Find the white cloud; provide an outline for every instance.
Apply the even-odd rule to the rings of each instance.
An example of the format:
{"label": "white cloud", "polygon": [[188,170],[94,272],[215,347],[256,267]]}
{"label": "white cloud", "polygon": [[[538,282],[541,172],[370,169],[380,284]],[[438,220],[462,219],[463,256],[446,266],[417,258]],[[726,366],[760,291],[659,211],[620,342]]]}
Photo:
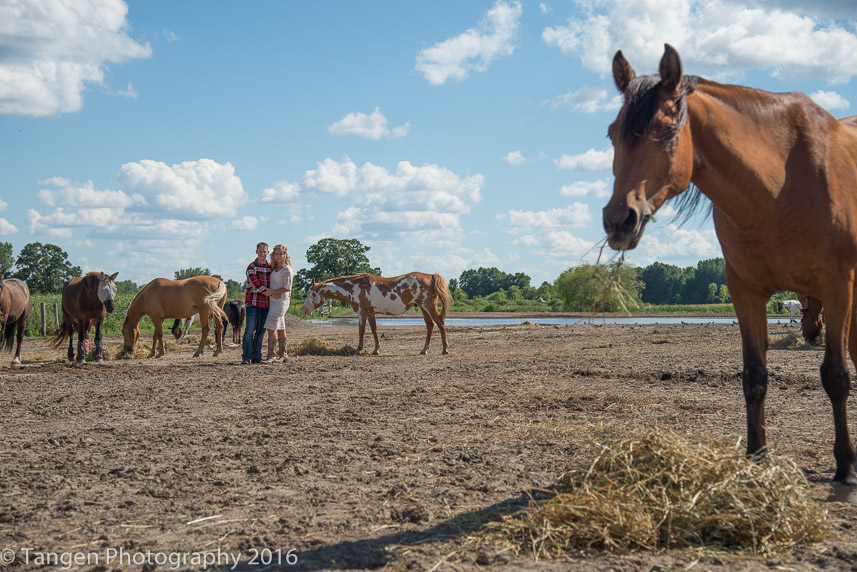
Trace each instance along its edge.
{"label": "white cloud", "polygon": [[509,210],[507,232],[518,234],[529,233],[536,230],[543,230],[555,228],[582,227],[589,223],[592,219],[588,205],[579,202],[575,202],[567,207],[550,209],[542,211],[529,211]]}
{"label": "white cloud", "polygon": [[235,216],[238,207],[246,203],[247,197],[231,163],[220,164],[207,158],[168,166],[164,163],[148,160],[121,165],[118,184],[128,192],[135,193],[145,197],[151,210],[157,210],[181,219],[207,219]]}
{"label": "white cloud", "polygon": [[260,203],[268,203],[283,204],[292,203],[298,200],[300,193],[300,185],[286,181],[276,181],[272,187],[263,189],[262,196],[259,200]]}
{"label": "white cloud", "polygon": [[261,220],[251,216],[245,216],[241,218],[233,220],[229,226],[229,230],[242,231],[254,231],[258,229],[259,225],[265,221],[267,217],[261,217]]}
{"label": "white cloud", "polygon": [[18,228],[12,224],[5,218],[0,218],[0,236],[8,236],[14,234],[18,232]]}
{"label": "white cloud", "polygon": [[613,148],[611,147],[601,151],[590,149],[583,154],[575,155],[563,155],[559,160],[555,160],[555,164],[558,169],[562,169],[580,171],[589,171],[608,170],[612,168],[613,156]]}
{"label": "white cloud", "polygon": [[514,43],[523,9],[520,1],[510,2],[498,0],[486,14],[476,29],[472,28],[459,35],[436,44],[419,52],[416,59],[416,69],[433,85],[442,85],[450,78],[460,80],[466,78],[471,71],[484,72],[492,62],[499,57],[511,55],[514,50]]}
{"label": "white cloud", "polygon": [[42,185],[60,187],[60,190],[42,189],[37,192],[37,197],[40,202],[48,206],[83,207],[92,207],[96,206],[126,208],[136,205],[145,205],[145,198],[138,194],[131,196],[120,190],[95,190],[92,180],[82,184],[73,182],[63,178],[56,177],[41,181]]}
{"label": "white cloud", "polygon": [[662,261],[670,259],[680,260],[685,258],[702,259],[722,257],[722,252],[714,230],[701,231],[682,229],[671,223],[666,223],[662,227],[648,228],[637,249],[641,251],[641,256]]}
{"label": "white cloud", "polygon": [[827,91],[819,90],[809,95],[811,99],[824,108],[829,111],[842,110],[848,109],[850,106],[850,102],[841,95],[832,91]]}
{"label": "white cloud", "polygon": [[551,102],[551,108],[564,107],[569,107],[573,110],[585,113],[592,113],[604,111],[612,111],[620,109],[622,104],[622,95],[614,92],[610,93],[605,89],[588,87],[586,86],[576,91],[561,95],[554,98]]}
{"label": "white cloud", "polygon": [[388,126],[388,121],[377,106],[371,115],[361,113],[349,113],[344,118],[333,124],[328,128],[328,132],[335,135],[357,135],[366,139],[375,140],[383,138],[396,139],[407,135],[410,128],[410,123],[390,128]]}
{"label": "white cloud", "polygon": [[587,197],[603,199],[611,196],[610,183],[608,180],[598,180],[594,181],[577,181],[568,185],[562,186],[559,192],[560,196],[577,197]]}
{"label": "white cloud", "polygon": [[579,57],[585,67],[602,74],[610,74],[612,55],[620,48],[641,74],[656,71],[665,41],[677,48],[689,73],[734,75],[757,69],[768,70],[776,77],[820,78],[832,83],[848,82],[857,72],[857,34],[853,29],[842,27],[837,19],[819,19],[771,6],[749,6],[729,0],[675,0],[666,11],[658,0],[608,0],[589,4],[587,19],[569,19],[566,25],[546,28],[542,35],[544,41],[565,53]]}
{"label": "white cloud", "polygon": [[526,159],[519,150],[517,150],[507,154],[501,161],[513,166],[517,166],[522,164],[526,162]]}
{"label": "white cloud", "polygon": [[3,54],[0,64],[0,114],[42,116],[78,111],[82,108],[83,94],[87,84],[103,84],[105,66],[111,63],[119,63],[134,58],[148,58],[151,54],[150,46],[137,43],[128,36],[127,6],[122,0],[91,0],[75,2],[65,2],[54,0],[29,0],[25,2],[0,2],[0,44]]}
{"label": "white cloud", "polygon": [[127,86],[125,90],[121,90],[117,93],[125,97],[136,99],[138,95],[131,82],[128,82]]}
{"label": "white cloud", "polygon": [[546,15],[552,13],[552,9],[545,3],[543,2],[539,4],[540,12],[542,15]]}

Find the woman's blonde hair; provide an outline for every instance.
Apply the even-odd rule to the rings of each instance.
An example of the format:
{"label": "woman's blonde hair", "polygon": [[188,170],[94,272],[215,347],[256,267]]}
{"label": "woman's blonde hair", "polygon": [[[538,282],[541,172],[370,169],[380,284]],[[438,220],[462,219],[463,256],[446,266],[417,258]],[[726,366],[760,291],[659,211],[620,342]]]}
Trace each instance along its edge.
{"label": "woman's blonde hair", "polygon": [[272,270],[277,271],[281,269],[281,267],[277,266],[273,254],[274,252],[281,251],[284,253],[283,266],[291,266],[291,263],[287,248],[283,244],[278,244],[273,247],[272,254],[271,258]]}

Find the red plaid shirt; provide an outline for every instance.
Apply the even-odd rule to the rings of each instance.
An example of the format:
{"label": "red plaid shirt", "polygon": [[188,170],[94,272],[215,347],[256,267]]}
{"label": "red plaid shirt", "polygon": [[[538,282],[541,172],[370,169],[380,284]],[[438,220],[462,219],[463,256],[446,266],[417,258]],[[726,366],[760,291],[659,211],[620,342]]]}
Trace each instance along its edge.
{"label": "red plaid shirt", "polygon": [[269,263],[260,264],[256,258],[246,269],[247,283],[247,290],[245,296],[245,303],[261,308],[269,308],[269,297],[262,294],[259,290],[261,287],[270,288],[270,279],[271,267]]}

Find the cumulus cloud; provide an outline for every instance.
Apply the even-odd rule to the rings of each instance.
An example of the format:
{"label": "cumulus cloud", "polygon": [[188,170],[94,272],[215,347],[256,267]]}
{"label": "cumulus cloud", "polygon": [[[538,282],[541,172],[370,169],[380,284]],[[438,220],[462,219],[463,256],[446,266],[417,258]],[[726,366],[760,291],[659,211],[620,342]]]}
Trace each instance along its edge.
{"label": "cumulus cloud", "polygon": [[355,135],[372,140],[384,138],[394,139],[406,136],[410,128],[410,123],[390,128],[386,117],[381,112],[377,106],[372,114],[356,113],[349,113],[342,119],[334,123],[328,128],[328,132],[335,135]]}
{"label": "cumulus cloud", "polygon": [[145,197],[150,209],[160,211],[181,219],[207,219],[236,216],[237,208],[247,202],[247,197],[231,163],[220,164],[210,159],[199,159],[169,166],[161,162],[146,160],[122,165],[119,175],[119,185],[127,192]]}
{"label": "cumulus cloud", "polygon": [[56,190],[44,188],[37,192],[37,197],[40,202],[48,206],[60,206],[77,208],[98,206],[122,208],[131,207],[135,205],[145,205],[146,201],[142,195],[138,194],[130,195],[120,190],[96,190],[92,181],[80,184],[58,177],[40,181],[42,185],[60,188]]}
{"label": "cumulus cloud", "polygon": [[613,156],[613,149],[611,147],[601,151],[593,149],[588,149],[585,153],[577,155],[563,155],[559,160],[555,160],[555,164],[558,169],[572,170],[577,171],[590,171],[607,170],[612,168]]}
{"label": "cumulus cloud", "polygon": [[611,196],[610,183],[608,180],[597,180],[595,181],[578,181],[561,187],[559,192],[560,196],[577,197],[585,197],[602,199]]}
{"label": "cumulus cloud", "polygon": [[88,84],[102,85],[107,64],[118,63],[135,58],[148,58],[151,54],[151,46],[138,43],[127,35],[128,27],[126,19],[128,8],[123,0],[86,0],[72,3],[55,0],[30,0],[26,2],[0,2],[0,114],[43,116],[79,111],[82,107],[84,90]]}
{"label": "cumulus cloud", "polygon": [[550,209],[542,211],[531,211],[509,210],[508,216],[507,232],[521,234],[558,228],[583,227],[592,220],[588,205],[578,202],[566,207]]}
{"label": "cumulus cloud", "polygon": [[850,102],[840,94],[830,91],[819,90],[809,95],[815,102],[824,108],[829,111],[844,110],[850,108]]}
{"label": "cumulus cloud", "polygon": [[459,35],[436,44],[419,52],[416,59],[416,68],[432,85],[443,85],[449,78],[459,80],[466,78],[471,71],[483,72],[495,59],[512,54],[515,48],[514,43],[523,9],[519,1],[509,2],[498,0],[485,15],[477,27],[469,29]]}
{"label": "cumulus cloud", "polygon": [[586,113],[592,113],[604,111],[612,111],[620,109],[622,104],[622,95],[614,92],[610,93],[605,89],[585,86],[577,91],[561,95],[554,98],[550,104],[551,108],[555,109],[559,107],[567,107],[575,111]]}
{"label": "cumulus cloud", "polygon": [[286,204],[294,202],[298,200],[300,193],[300,185],[286,181],[276,181],[272,187],[264,189],[258,202],[265,203]]}
{"label": "cumulus cloud", "polygon": [[0,236],[7,236],[12,235],[18,232],[18,228],[14,225],[4,218],[0,218]]}
{"label": "cumulus cloud", "polygon": [[251,216],[245,216],[241,218],[233,220],[229,226],[229,230],[246,231],[254,231],[258,229],[259,225],[265,221],[267,217],[261,217],[261,219]]}
{"label": "cumulus cloud", "polygon": [[515,166],[520,165],[526,162],[526,159],[519,150],[517,150],[507,154],[501,161],[510,165]]}
{"label": "cumulus cloud", "polygon": [[569,19],[565,25],[546,28],[541,36],[547,44],[579,58],[585,67],[602,74],[609,74],[613,55],[620,48],[641,73],[655,72],[665,41],[678,49],[687,70],[693,73],[732,76],[756,69],[769,70],[773,76],[823,79],[831,83],[845,83],[857,73],[857,33],[851,28],[842,27],[841,20],[788,11],[771,2],[748,5],[730,0],[677,0],[666,11],[658,0],[608,0],[592,4],[585,19]]}
{"label": "cumulus cloud", "polygon": [[679,262],[684,259],[702,259],[722,257],[722,252],[714,230],[708,230],[704,231],[679,228],[675,224],[669,223],[662,226],[648,229],[638,247],[641,256],[647,259],[664,261],[671,259]]}

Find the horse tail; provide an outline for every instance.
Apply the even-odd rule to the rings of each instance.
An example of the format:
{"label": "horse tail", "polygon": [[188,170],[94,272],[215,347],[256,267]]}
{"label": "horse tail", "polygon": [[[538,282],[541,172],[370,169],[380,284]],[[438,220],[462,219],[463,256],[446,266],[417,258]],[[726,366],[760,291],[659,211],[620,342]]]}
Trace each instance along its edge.
{"label": "horse tail", "polygon": [[441,321],[444,321],[448,312],[452,306],[452,299],[446,280],[439,274],[434,274],[432,277],[432,284],[441,301],[442,307],[440,314]]}
{"label": "horse tail", "polygon": [[0,342],[0,346],[7,351],[10,352],[12,351],[15,345],[16,322],[12,321],[5,324],[2,334],[2,342]]}
{"label": "horse tail", "polygon": [[225,299],[227,294],[227,289],[225,284],[221,280],[216,290],[203,298],[203,303],[208,306],[212,314],[218,316],[222,322],[228,323],[228,316],[222,308],[225,303]]}
{"label": "horse tail", "polygon": [[67,324],[65,320],[63,320],[60,325],[56,337],[50,342],[50,346],[54,348],[59,348],[63,346],[69,337],[69,336],[73,336],[73,327],[71,324]]}

